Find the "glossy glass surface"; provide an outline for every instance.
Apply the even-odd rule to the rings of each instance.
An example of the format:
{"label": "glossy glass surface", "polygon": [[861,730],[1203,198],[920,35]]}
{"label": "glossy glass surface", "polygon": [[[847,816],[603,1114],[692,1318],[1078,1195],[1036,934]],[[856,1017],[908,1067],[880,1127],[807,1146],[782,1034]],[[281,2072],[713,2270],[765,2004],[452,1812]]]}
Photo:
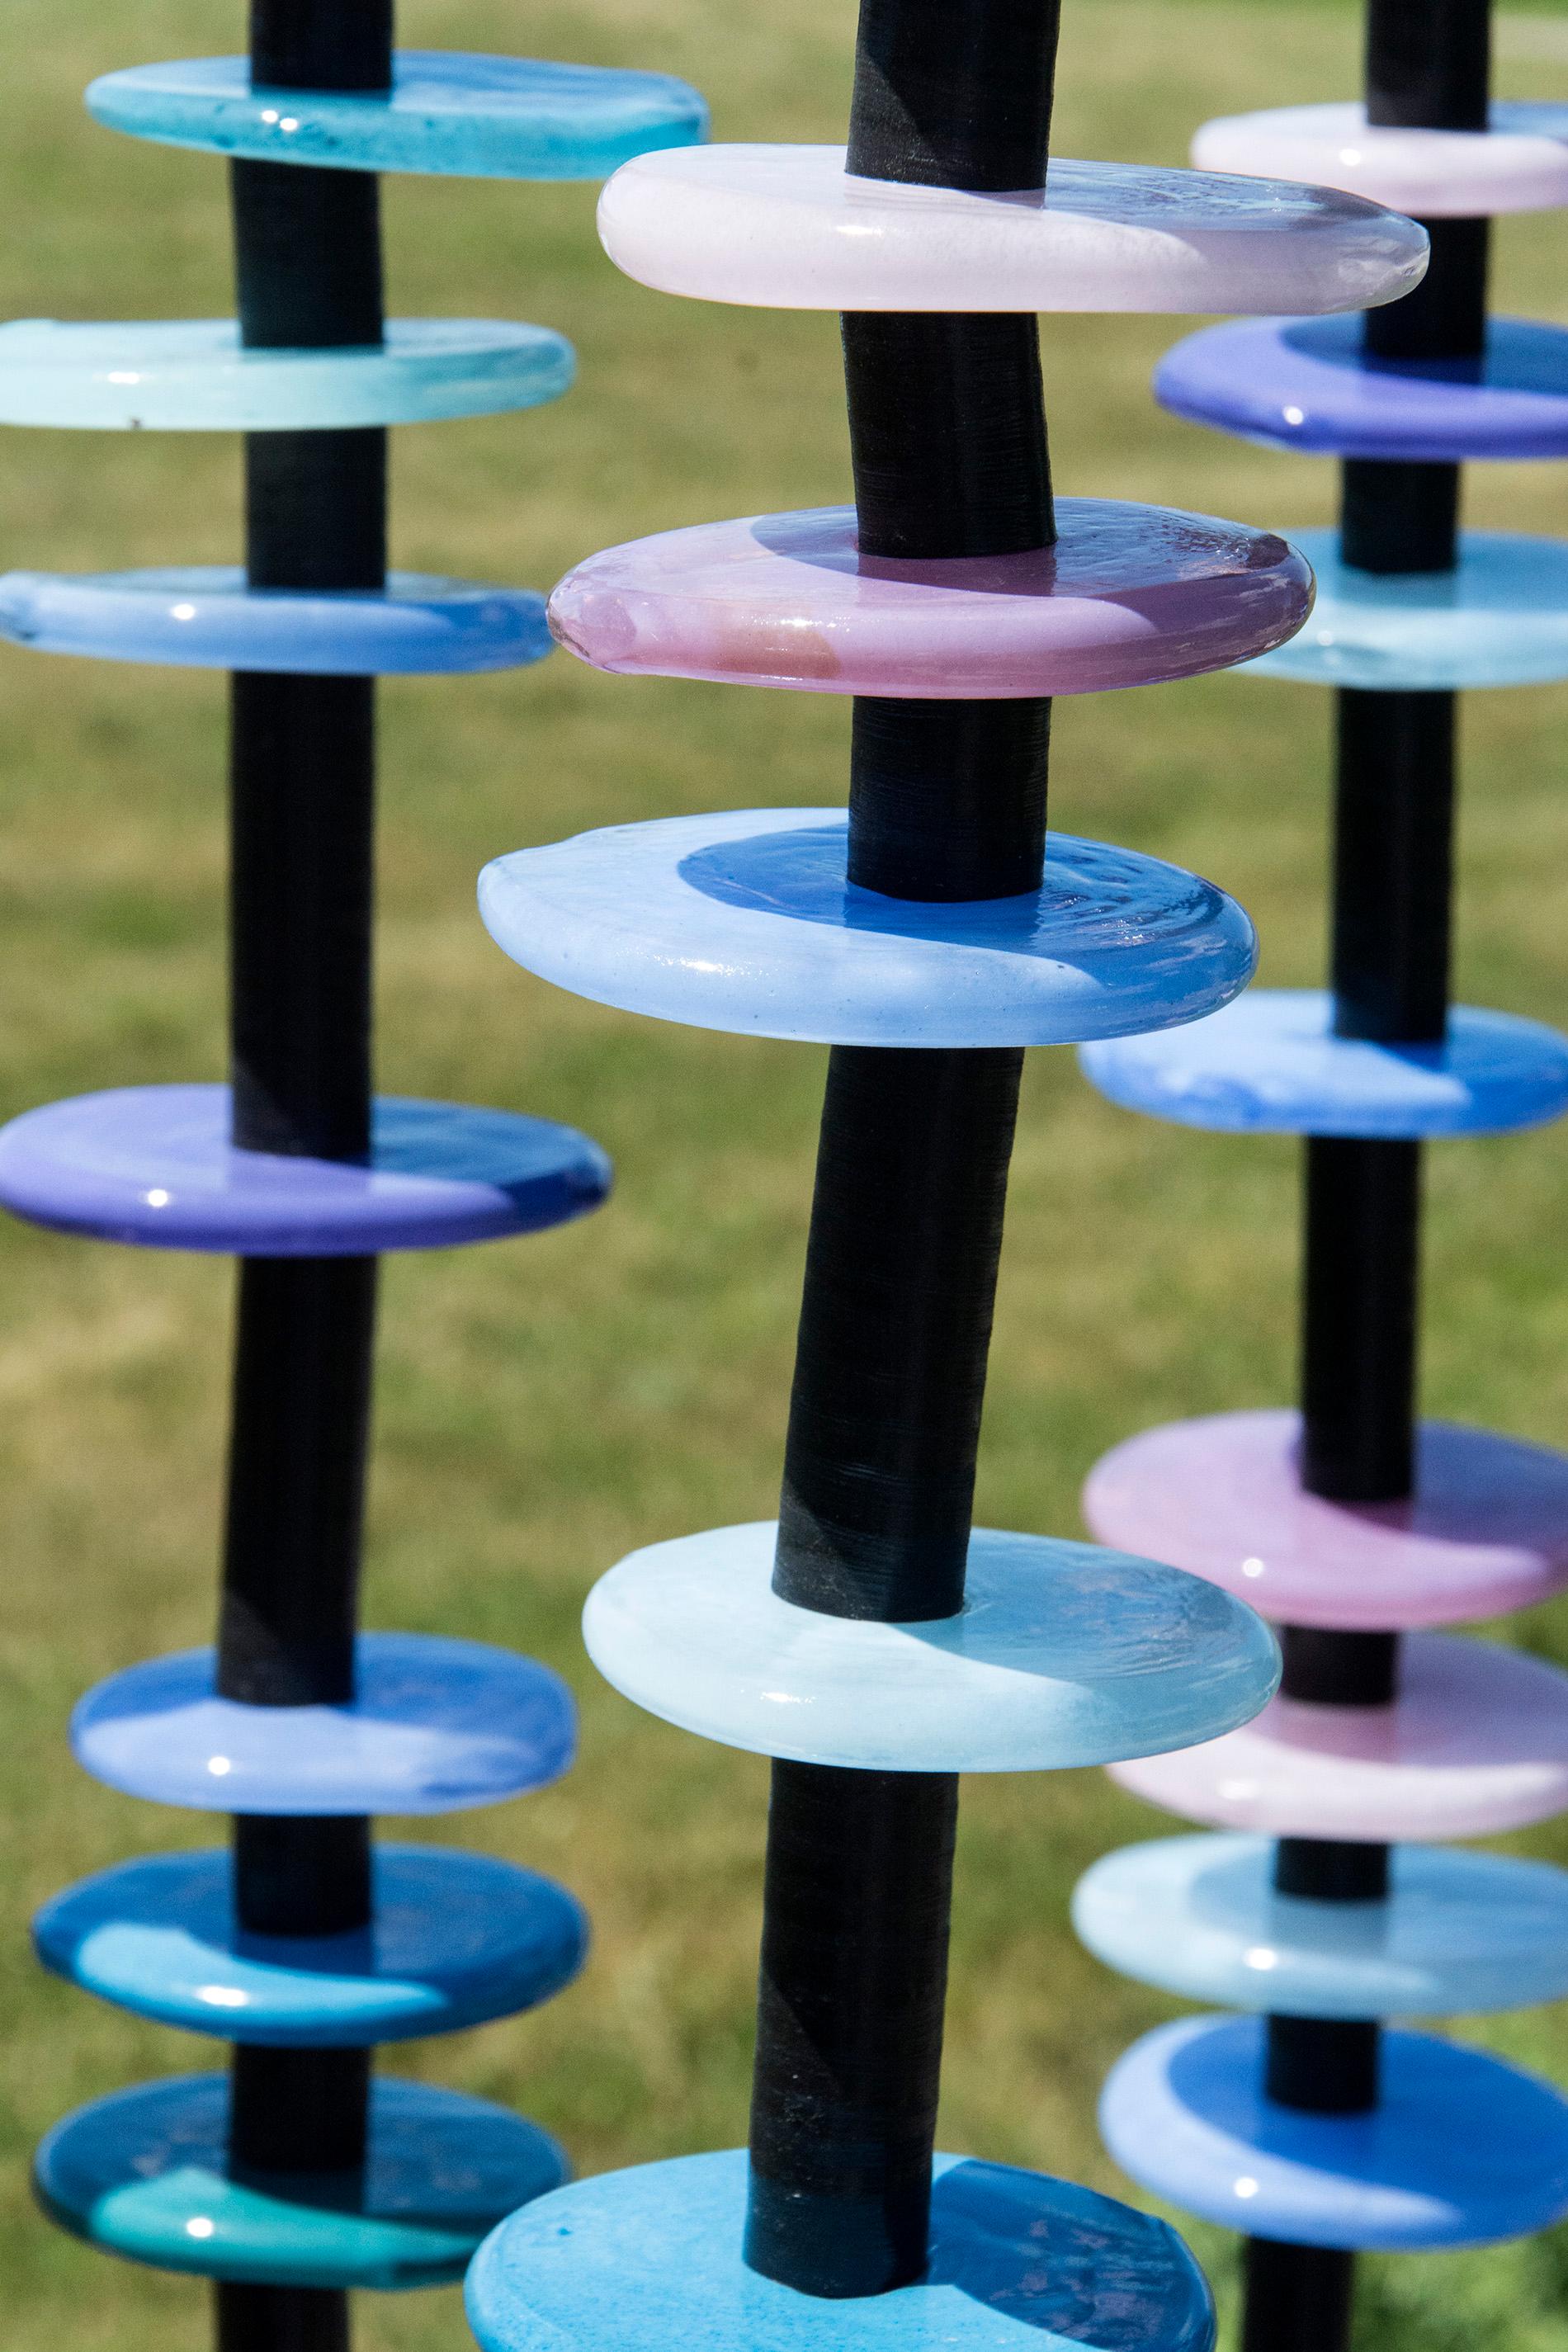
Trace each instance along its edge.
{"label": "glossy glass surface", "polygon": [[1458,462],[1473,459],[1557,459],[1568,455],[1568,328],[1522,320],[1495,319],[1489,323],[1486,354],[1479,361],[1392,361],[1371,358],[1363,352],[1361,320],[1354,316],[1316,320],[1274,319],[1202,329],[1166,354],[1155,371],[1152,386],[1162,405],[1179,416],[1271,446],[1313,454],[1402,461]]}
{"label": "glossy glass surface", "polygon": [[1361,308],[1397,299],[1422,277],[1427,241],[1415,224],[1319,187],[1237,182],[1178,170],[1051,158],[1046,188],[991,195],[847,175],[843,146],[732,144],[640,158],[616,173],[599,203],[599,233],[611,259],[629,276],[662,292],[760,307],[856,311],[1318,312]]}
{"label": "glossy glass surface", "polygon": [[530,325],[458,320],[388,321],[384,344],[328,351],[241,349],[235,322],[226,320],[89,323],[25,320],[0,325],[0,424],[104,430],[300,430],[386,425],[521,410],[552,400],[569,389],[575,366],[571,346],[551,331]]}
{"label": "glossy glass surface", "polygon": [[99,1874],[47,1903],[34,1921],[35,1948],[46,1967],[115,2004],[162,2023],[237,2042],[296,2047],[358,2046],[451,2032],[524,2011],[552,1997],[576,1975],[586,1946],[586,1920],[572,1897],[550,1880],[488,1856],[434,1847],[378,1844],[374,1850],[374,1925],[362,1932],[311,1938],[255,1935],[240,1929],[234,1916],[231,1857],[224,1851],[141,1858]]}
{"label": "glossy glass surface", "polygon": [[1079,1058],[1085,1074],[1101,1093],[1125,1108],[1211,1130],[1415,1139],[1511,1131],[1553,1120],[1568,1109],[1568,1037],[1536,1022],[1462,1006],[1450,1011],[1447,1038],[1440,1046],[1389,1046],[1332,1035],[1332,1000],[1323,992],[1250,990],[1218,1013],[1175,1032],[1085,1046]]}
{"label": "glossy glass surface", "polygon": [[599,1148],[574,1129],[502,1111],[392,1097],[376,1101],[370,1166],[237,1150],[229,1144],[230,1091],[217,1085],[125,1088],[70,1099],[25,1113],[0,1130],[0,1203],[30,1221],[59,1230],[135,1245],[268,1256],[348,1255],[483,1242],[565,1223],[595,1208],[608,1192],[612,1171]]}
{"label": "glossy glass surface", "polygon": [[1057,508],[1059,539],[1053,548],[1016,556],[920,562],[860,556],[853,507],[741,519],[668,532],[594,554],[559,583],[549,601],[551,627],[566,648],[595,667],[838,694],[978,699],[1082,693],[1154,683],[1230,665],[1279,644],[1301,625],[1311,607],[1312,578],[1301,558],[1273,534],[1179,511],[1116,501],[1062,499]]}
{"label": "glossy glass surface", "polygon": [[490,1803],[547,1783],[568,1769],[574,1749],[574,1707],[564,1683],[540,1663],[474,1642],[419,1633],[362,1633],[357,1643],[358,1696],[351,1705],[275,1707],[247,1706],[214,1695],[215,1654],[209,1648],[151,1660],[109,1678],[80,1700],[71,1718],[71,1746],[83,1769],[110,1787],[162,1803],[214,1811],[284,1814],[433,1814]]}
{"label": "glossy glass surface", "polygon": [[520,667],[542,658],[551,649],[543,597],[526,592],[410,573],[392,573],[385,593],[251,591],[239,569],[203,567],[69,576],[22,572],[0,575],[0,635],[40,651],[145,663],[301,674],[463,674]]}
{"label": "glossy glass surface", "polygon": [[1082,1497],[1085,1520],[1100,1541],[1159,1556],[1225,1586],[1276,1622],[1354,1630],[1399,1630],[1482,1619],[1547,1601],[1568,1584],[1568,1456],[1490,1432],[1432,1421],[1419,1425],[1415,1497],[1405,1502],[1356,1505],[1329,1501],[1302,1490],[1299,1461],[1300,1416],[1284,1410],[1235,1412],[1150,1429],[1114,1447],[1090,1472]]}
{"label": "glossy glass surface", "polygon": [[1248,665],[1247,673],[1328,686],[1408,691],[1468,689],[1553,682],[1568,677],[1568,543],[1511,534],[1465,532],[1459,563],[1452,572],[1382,576],[1342,565],[1337,531],[1302,530],[1292,536],[1318,575],[1318,595],[1311,619],[1290,643]]}
{"label": "glossy glass surface", "polygon": [[[1362,102],[1336,102],[1293,106],[1211,121],[1199,130],[1191,143],[1194,164],[1211,172],[1276,175],[1347,191],[1422,217],[1485,215],[1556,208],[1568,203],[1568,104],[1493,100],[1487,132],[1369,126]],[[1270,307],[1281,310],[1299,306],[1282,301]]]}
{"label": "glossy glass surface", "polygon": [[1227,2229],[1289,2242],[1369,2251],[1433,2250],[1489,2242],[1545,2229],[1568,2212],[1568,2105],[1550,2085],[1489,2055],[1422,2034],[1391,2032],[1382,2042],[1383,2093],[1376,2109],[1356,2116],[1315,2116],[1278,2106],[1261,2096],[1262,2020],[1200,2018],[1164,2027],[1137,2042],[1111,2071],[1099,2118],[1106,2146],[1132,2179],[1182,2208]]}
{"label": "glossy glass surface", "polygon": [[1246,914],[1216,887],[1177,868],[1125,850],[1051,834],[1039,893],[967,905],[900,901],[846,884],[846,816],[837,809],[761,810],[662,820],[597,831],[494,860],[480,875],[479,910],[493,939],[522,967],[580,996],[658,1018],[721,1031],[821,1042],[912,1047],[954,1047],[1063,1043],[1195,1018],[1237,994],[1251,973],[1257,946]]}
{"label": "glossy glass surface", "polygon": [[1112,1775],[1124,1788],[1173,1813],[1215,1826],[1349,1841],[1434,1841],[1499,1834],[1568,1811],[1568,1675],[1537,1658],[1472,1638],[1419,1632],[1402,1643],[1400,1695],[1393,1706],[1342,1708],[1277,1697],[1257,1720],[1220,1739],[1176,1754],[1120,1763]]}
{"label": "glossy glass surface", "polygon": [[835,1617],[793,1605],[772,1591],[776,1527],[762,1521],[676,1539],[635,1551],[595,1584],[584,1614],[584,1642],[599,1672],[640,1706],[699,1736],[757,1753],[855,1769],[936,1772],[1039,1770],[1081,1766],[1188,1744],[1256,1715],[1278,1683],[1279,1654],[1262,1621],[1210,1585],[1159,1565],[1081,1544],[977,1528],[971,1538],[965,1606],[956,1618],[899,1625]]}
{"label": "glossy glass surface", "polygon": [[1215,2327],[1207,2287],[1187,2250],[1166,2224],[1082,2188],[1017,2169],[941,2154],[935,2160],[930,2273],[920,2284],[847,2302],[800,2294],[746,2268],[741,2256],[747,2185],[746,2153],[736,2149],[652,2164],[585,2180],[508,2221],[483,2245],[467,2281],[468,2316],[484,2352],[1210,2352]]}
{"label": "glossy glass surface", "polygon": [[87,89],[88,110],[104,125],[132,135],[221,154],[321,166],[539,181],[599,179],[644,149],[682,144],[705,137],[708,110],[697,92],[670,76],[510,57],[405,49],[396,53],[391,98],[310,90],[252,89],[247,58],[231,57],[143,66],[101,77]]}
{"label": "glossy glass surface", "polygon": [[1479,2013],[1558,2000],[1568,1993],[1568,1874],[1546,1864],[1449,1848],[1395,1847],[1392,1855],[1392,1890],[1387,1901],[1310,1900],[1275,1893],[1273,1841],[1236,1835],[1200,1835],[1140,1844],[1106,1855],[1080,1881],[1073,1896],[1073,1925],[1087,1948],[1111,1969],[1192,2000],[1332,2020]]}
{"label": "glossy glass surface", "polygon": [[475,2247],[505,2213],[561,2184],[569,2175],[563,2151],[541,2129],[497,2105],[425,2084],[381,2077],[374,2082],[369,2158],[363,2179],[327,2175],[258,2175],[244,2182],[225,2177],[228,2084],[221,2074],[164,2080],[110,2095],[66,2117],[41,2142],[35,2166],[35,2186],[51,2219],[102,2249],[163,2269],[258,2284],[396,2290],[459,2281]]}

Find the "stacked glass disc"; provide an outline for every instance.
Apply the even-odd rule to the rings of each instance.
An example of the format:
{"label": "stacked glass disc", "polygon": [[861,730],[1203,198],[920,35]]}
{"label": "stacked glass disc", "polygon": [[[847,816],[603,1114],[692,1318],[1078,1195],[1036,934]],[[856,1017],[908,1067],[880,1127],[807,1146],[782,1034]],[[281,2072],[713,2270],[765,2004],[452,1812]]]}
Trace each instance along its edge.
{"label": "stacked glass disc", "polygon": [[1308,629],[1254,667],[1339,689],[1331,988],[1257,993],[1173,1037],[1090,1045],[1083,1067],[1115,1103],[1200,1129],[1306,1138],[1301,1411],[1245,1411],[1151,1431],[1119,1446],[1090,1475],[1084,1508],[1102,1539],[1142,1547],[1249,1599],[1283,1631],[1282,1695],[1252,1726],[1186,1753],[1117,1768],[1124,1786],[1221,1833],[1142,1844],[1101,1861],[1077,1891],[1077,1926],[1092,1950],[1131,1976],[1254,2015],[1184,2021],[1140,2042],[1111,2075],[1101,2115],[1108,2145],[1132,2176],[1186,2209],[1248,2235],[1247,2352],[1346,2341],[1355,2252],[1461,2246],[1538,2231],[1568,2210],[1568,2109],[1554,2090],[1480,2053],[1379,2020],[1516,2008],[1568,1993],[1568,1877],[1537,1863],[1453,1850],[1441,1841],[1514,1831],[1568,1808],[1568,1676],[1530,1654],[1438,1630],[1542,1602],[1568,1585],[1568,1458],[1492,1433],[1415,1416],[1421,1151],[1429,1139],[1528,1129],[1568,1109],[1568,1040],[1533,1022],[1448,1002],[1456,690],[1568,677],[1568,547],[1457,527],[1461,460],[1568,455],[1568,331],[1486,316],[1489,215],[1568,202],[1568,108],[1489,105],[1487,7],[1477,0],[1427,9],[1373,0],[1365,106],[1300,107],[1205,126],[1194,152],[1227,172],[1284,171],[1402,205],[1430,227],[1433,262],[1416,294],[1363,320],[1280,317],[1202,331],[1166,357],[1155,380],[1163,404],[1195,421],[1343,460],[1342,531],[1300,534],[1321,583]]}
{"label": "stacked glass disc", "polygon": [[1205,2352],[1213,2308],[1192,2259],[1164,2227],[1073,2185],[932,2150],[958,1774],[1051,1770],[1179,1748],[1251,1719],[1276,1685],[1276,1645],[1243,1599],[1131,1552],[971,1527],[974,1462],[1017,1077],[1025,1047],[1169,1030],[1236,997],[1255,961],[1247,917],[1214,885],[1133,851],[1044,830],[1049,698],[1186,677],[1282,644],[1310,609],[1310,572],[1282,540],[1199,515],[1049,494],[1034,314],[1043,310],[1217,310],[1383,302],[1419,278],[1426,241],[1410,222],[1352,197],[1195,174],[1053,161],[1045,175],[1055,12],[866,0],[849,148],[722,145],[638,159],[611,179],[599,215],[610,257],[644,284],[701,299],[842,312],[857,506],[716,521],[589,558],[553,593],[551,625],[595,667],[854,698],[849,807],[754,808],[633,824],[502,856],[481,877],[480,909],[496,941],[528,971],[623,1013],[832,1048],[779,1518],[667,1540],[623,1559],[591,1593],[584,1634],[600,1672],[641,1706],[697,1735],[773,1759],[751,2147],[619,2171],[540,2200],[494,2233],[469,2273],[469,2315],[485,2352],[662,2352],[682,2339],[746,2352],[940,2343],[956,2352],[1067,2341],[1123,2352]]}
{"label": "stacked glass disc", "polygon": [[608,1190],[608,1162],[586,1137],[539,1118],[370,1092],[374,679],[378,673],[470,673],[532,663],[550,649],[539,596],[385,571],[386,426],[532,406],[567,389],[571,348],[546,329],[487,320],[384,320],[375,176],[384,170],[544,180],[597,178],[645,147],[703,135],[701,100],[668,77],[393,48],[390,5],[255,0],[249,56],[132,69],[95,83],[89,107],[112,128],[231,158],[240,291],[238,320],[0,328],[0,419],[59,427],[237,431],[246,435],[247,566],[77,577],[14,573],[0,583],[0,628],[43,651],[227,669],[233,674],[232,1084],[121,1087],[29,1112],[0,1132],[0,1202],[52,1229],[139,1246],[237,1255],[241,1269],[221,1626],[216,1646],[129,1667],[84,1698],[72,1723],[76,1757],[100,1781],[144,1800],[235,1815],[233,1851],[181,1852],[110,1869],[47,1905],[35,1931],[45,1965],[126,2010],[233,2044],[233,2073],[168,2079],[103,2098],[58,2125],[38,2152],[37,2187],[56,2220],[110,2252],[215,2280],[224,2352],[330,2352],[347,2344],[347,2290],[452,2282],[499,2216],[566,2177],[563,2155],[543,2132],[500,2108],[411,2080],[371,2077],[373,2045],[448,2032],[529,2009],[570,1981],[584,1952],[584,1920],[563,1888],[502,1862],[430,1845],[370,1844],[372,1814],[437,1815],[540,1788],[571,1763],[574,1718],[565,1685],[538,1663],[468,1641],[357,1630],[357,1587],[377,1261],[382,1252],[455,1246],[536,1232],[592,1211]]}

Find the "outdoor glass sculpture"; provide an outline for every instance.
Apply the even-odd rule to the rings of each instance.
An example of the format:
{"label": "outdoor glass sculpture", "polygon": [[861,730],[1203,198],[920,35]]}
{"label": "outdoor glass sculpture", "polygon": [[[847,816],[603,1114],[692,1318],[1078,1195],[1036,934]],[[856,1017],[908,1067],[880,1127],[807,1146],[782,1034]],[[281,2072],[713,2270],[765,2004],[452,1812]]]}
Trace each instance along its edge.
{"label": "outdoor glass sculpture", "polygon": [[1254,963],[1247,918],[1214,886],[1142,855],[1045,831],[1049,698],[1189,676],[1283,644],[1309,611],[1309,570],[1279,538],[1202,517],[1051,495],[1035,312],[1094,308],[1176,310],[1358,308],[1394,298],[1420,278],[1426,241],[1409,221],[1341,194],[1109,164],[1046,163],[1056,12],[992,0],[863,0],[849,149],[726,145],[646,158],[614,177],[600,207],[610,256],[646,284],[706,299],[841,311],[857,506],[679,530],[589,559],[554,592],[552,625],[595,666],[854,697],[849,809],[754,809],[626,825],[500,858],[480,882],[485,921],[518,963],[584,996],[670,1021],[831,1045],[779,1521],[695,1535],[632,1554],[595,1588],[584,1622],[590,1654],[612,1683],[666,1720],[773,1759],[751,2147],[616,2172],[539,2200],[491,2236],[469,2273],[469,2313],[485,2352],[665,2352],[678,2341],[742,2352],[925,2345],[1204,2352],[1213,2309],[1193,2262],[1166,2228],[1079,2187],[933,2150],[957,1780],[963,1770],[1047,1770],[1179,1747],[1249,1720],[1275,1685],[1277,1654],[1252,1611],[1212,1584],[1121,1551],[970,1528],[974,1464],[1022,1049],[1169,1028],[1237,996]]}
{"label": "outdoor glass sculpture", "polygon": [[1117,1447],[1090,1475],[1084,1510],[1103,1540],[1140,1545],[1248,1598],[1283,1628],[1283,1692],[1257,1723],[1212,1745],[1117,1768],[1124,1786],[1224,1833],[1158,1842],[1106,1857],[1077,1890],[1076,1923],[1091,1949],[1131,1976],[1265,2016],[1189,2020],[1146,2036],[1114,2070],[1100,2114],[1107,2144],[1131,2175],[1183,2207],[1248,2234],[1245,2352],[1338,2352],[1348,2338],[1355,2252],[1458,2246],[1537,2231],[1568,2210],[1568,2108],[1553,2089],[1486,2054],[1378,2020],[1518,2007],[1568,1994],[1568,1878],[1545,1865],[1425,1843],[1512,1830],[1568,1809],[1568,1677],[1535,1657],[1430,1630],[1542,1601],[1568,1585],[1568,1458],[1495,1434],[1415,1417],[1420,1156],[1427,1139],[1516,1131],[1568,1108],[1568,1040],[1537,1024],[1447,1001],[1456,689],[1568,676],[1568,547],[1457,529],[1461,460],[1568,455],[1568,331],[1486,316],[1489,215],[1568,203],[1568,107],[1489,105],[1487,0],[1372,0],[1365,108],[1308,106],[1206,125],[1194,144],[1202,163],[1235,172],[1286,171],[1408,207],[1430,228],[1432,267],[1415,294],[1362,320],[1280,318],[1203,331],[1168,354],[1155,379],[1164,405],[1194,421],[1344,460],[1342,532],[1300,534],[1321,578],[1312,622],[1258,669],[1338,688],[1337,816],[1329,992],[1258,992],[1175,1036],[1086,1045],[1086,1072],[1117,1103],[1195,1127],[1306,1138],[1301,1412],[1248,1411],[1151,1431]]}
{"label": "outdoor glass sculpture", "polygon": [[234,1814],[234,1850],[155,1857],[105,1873],[45,1906],[36,1934],[46,1964],[138,2013],[233,2042],[233,2072],[158,2082],[100,2100],[59,2124],[38,2151],[37,2186],[58,2221],[112,2252],[216,2280],[221,2352],[342,2352],[349,2290],[453,2281],[499,2216],[566,2177],[563,2154],[538,2128],[489,2104],[369,2071],[373,2045],[503,2017],[551,1997],[578,1969],[585,1926],[562,1888],[497,1861],[432,1847],[371,1846],[369,1815],[439,1813],[534,1789],[567,1769],[574,1742],[571,1697],[544,1666],[467,1641],[356,1631],[361,1518],[378,1254],[523,1234],[591,1211],[608,1189],[608,1163],[585,1137],[542,1120],[440,1103],[372,1098],[370,1015],[374,674],[479,671],[532,662],[549,650],[542,599],[526,592],[386,572],[386,426],[531,406],[568,388],[571,348],[545,329],[486,320],[384,319],[376,175],[384,169],[536,179],[596,178],[646,147],[703,136],[701,100],[668,77],[394,48],[391,0],[253,0],[249,56],[118,72],[92,86],[90,110],[115,128],[232,158],[238,320],[83,326],[29,320],[0,328],[0,421],[98,428],[232,429],[246,435],[246,568],[73,577],[13,573],[0,584],[0,629],[43,650],[232,669],[232,1085],[119,1088],[30,1112],[0,1132],[0,1202],[57,1229],[139,1245],[237,1254],[242,1261],[222,1602],[216,1647],[132,1667],[85,1697],[72,1725],[79,1760],[109,1785],[155,1801]]}

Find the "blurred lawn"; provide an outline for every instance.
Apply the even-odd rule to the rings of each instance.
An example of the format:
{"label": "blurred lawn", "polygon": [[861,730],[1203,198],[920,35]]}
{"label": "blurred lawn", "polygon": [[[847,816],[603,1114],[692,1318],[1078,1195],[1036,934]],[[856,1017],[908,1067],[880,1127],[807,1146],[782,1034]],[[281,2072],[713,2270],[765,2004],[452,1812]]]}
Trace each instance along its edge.
{"label": "blurred lawn", "polygon": [[[562,657],[514,678],[395,684],[385,695],[380,1070],[384,1085],[552,1113],[593,1129],[619,1162],[618,1200],[586,1227],[506,1247],[392,1262],[387,1274],[370,1552],[368,1619],[510,1642],[553,1660],[583,1696],[583,1763],[560,1790],[440,1832],[557,1871],[586,1897],[598,1938],[586,1978],[542,2015],[405,2053],[401,2063],[531,2109],[592,2169],[735,2140],[744,2126],[765,1769],[653,1724],[598,1685],[580,1655],[576,1615],[589,1580],[634,1543],[771,1509],[776,1487],[822,1056],[638,1023],[552,993],[501,961],[473,916],[474,871],[492,853],[606,820],[841,793],[848,710],[840,701],[596,677]],[[231,1277],[226,1265],[79,1244],[1,1227],[0,1487],[5,1513],[0,2084],[0,2244],[16,2352],[194,2352],[207,2332],[200,2290],[101,2259],[48,2231],[24,2187],[30,2143],[72,2101],[211,2055],[40,1978],[26,1957],[24,1920],[47,1892],[122,1854],[203,1838],[201,1822],[115,1799],[74,1770],[63,1738],[70,1700],[104,1671],[206,1635],[212,1615]],[[545,320],[579,346],[580,390],[536,415],[403,432],[395,443],[395,539],[404,564],[544,584],[588,549],[675,523],[845,496],[847,468],[833,320],[676,303],[620,281],[597,252],[591,191],[407,182],[388,188],[395,307]],[[1286,1398],[1293,1378],[1294,1151],[1143,1125],[1100,1104],[1060,1052],[1034,1056],[1016,1164],[979,1499],[989,1521],[1071,1533],[1081,1474],[1110,1442],[1158,1418]],[[5,1112],[98,1085],[218,1075],[222,1066],[223,684],[210,677],[49,660],[0,647]],[[1094,1853],[1160,1825],[1092,1775],[972,1783],[965,1793],[943,2131],[947,2144],[1116,2185],[1091,2126],[1097,2084],[1116,2052],[1173,2006],[1103,1973],[1065,1929],[1068,1888]],[[0,315],[190,315],[229,307],[224,179],[205,158],[128,144],[85,121],[79,86],[110,66],[234,46],[240,11],[192,0],[7,0]],[[1223,879],[1259,919],[1268,981],[1310,982],[1320,971],[1328,706],[1302,688],[1222,679],[1060,708],[1053,797],[1058,824],[1153,850]],[[1426,1395],[1431,1408],[1552,1441],[1568,1420],[1564,1156],[1552,1134],[1445,1149],[1432,1169]],[[1356,19],[1338,0],[1068,0],[1056,135],[1063,152],[1173,161],[1205,113],[1354,89]],[[706,87],[720,136],[841,136],[852,28],[850,0],[782,0],[755,17],[719,0],[405,1],[405,39],[673,68]],[[1568,690],[1474,698],[1468,710],[1458,981],[1470,998],[1560,1020],[1568,982]],[[1275,524],[1328,518],[1331,468],[1237,447],[1159,417],[1144,390],[1169,321],[1047,321],[1044,348],[1059,488],[1154,499]],[[0,436],[0,562],[31,568],[230,560],[237,544],[237,452],[230,439]],[[1370,2266],[1361,2352],[1540,2352],[1568,2345],[1568,2236],[1518,2250]],[[1503,227],[1499,299],[1513,310],[1568,318],[1568,226],[1548,216]],[[1568,527],[1563,468],[1475,469],[1471,519],[1543,530]],[[421,2352],[467,2342],[456,2294],[361,2302],[366,2352]],[[1502,90],[1568,96],[1568,14],[1503,18]],[[1477,2026],[1487,2041],[1568,2081],[1568,2028],[1540,2012]],[[1563,1610],[1509,1630],[1545,1654],[1568,1654]],[[1568,1861],[1568,1828],[1519,1842]],[[1197,2233],[1226,2293],[1230,2249]]]}

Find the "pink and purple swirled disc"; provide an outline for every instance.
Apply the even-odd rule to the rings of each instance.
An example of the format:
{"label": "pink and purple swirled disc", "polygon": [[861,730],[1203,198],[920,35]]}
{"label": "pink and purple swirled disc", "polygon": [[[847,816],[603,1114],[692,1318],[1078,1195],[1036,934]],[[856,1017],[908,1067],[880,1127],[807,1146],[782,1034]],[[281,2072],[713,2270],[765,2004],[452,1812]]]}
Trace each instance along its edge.
{"label": "pink and purple swirled disc", "polygon": [[1293,635],[1310,612],[1313,576],[1304,558],[1274,534],[1204,516],[1118,501],[1063,498],[1056,504],[1059,536],[1054,548],[1000,557],[918,561],[863,556],[857,547],[855,509],[847,507],[752,517],[673,530],[591,555],[558,585],[550,602],[551,625],[560,643],[597,668],[845,695],[969,699],[1068,695],[1168,681],[1228,667],[1272,649]]}

